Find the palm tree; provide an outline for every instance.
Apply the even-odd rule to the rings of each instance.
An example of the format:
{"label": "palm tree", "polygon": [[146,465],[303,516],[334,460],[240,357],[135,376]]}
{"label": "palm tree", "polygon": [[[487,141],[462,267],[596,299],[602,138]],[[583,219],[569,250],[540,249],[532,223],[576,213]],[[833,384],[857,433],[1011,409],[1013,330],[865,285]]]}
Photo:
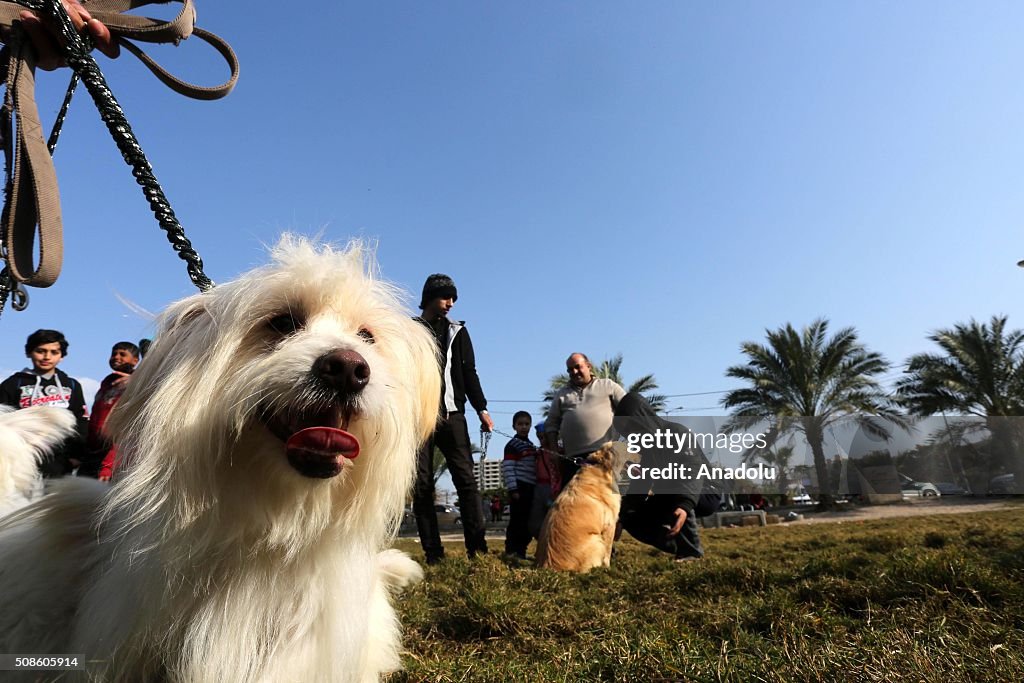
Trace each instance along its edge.
{"label": "palm tree", "polygon": [[887,439],[891,436],[886,426],[871,416],[882,418],[903,428],[907,423],[875,378],[887,371],[889,364],[879,353],[869,351],[859,342],[854,328],[845,328],[828,338],[828,320],[817,319],[799,333],[789,324],[775,331],[766,330],[768,345],[745,341],[740,348],[748,358],[747,364],[730,367],[726,372],[727,376],[747,382],[750,386],[730,391],[722,400],[723,406],[734,411],[725,428],[728,432],[748,429],[766,421],[772,424],[767,434],[769,446],[786,434],[802,432],[811,448],[820,491],[820,504],[827,509],[835,503],[823,446],[826,429],[840,422],[851,420],[870,432]]}
{"label": "palm tree", "polygon": [[993,316],[989,324],[979,323],[972,319],[969,324],[957,324],[951,329],[940,329],[928,337],[942,349],[942,354],[916,354],[908,360],[907,375],[897,382],[897,395],[911,413],[923,416],[946,412],[987,417],[1024,416],[1024,330],[1006,331],[1007,317]]}
{"label": "palm tree", "polygon": [[[637,379],[627,388],[627,392],[636,392],[642,394],[656,412],[663,412],[667,405],[666,395],[651,393],[658,389],[658,384],[653,374],[647,374]],[[609,359],[602,360],[600,364],[594,368],[594,377],[610,379],[620,385],[625,386],[621,373],[621,368],[624,356],[620,353]],[[544,404],[543,409],[544,417],[548,415],[550,404],[556,394],[570,382],[567,373],[561,373],[550,378],[548,390],[543,395]]]}
{"label": "palm tree", "polygon": [[776,469],[777,474],[776,483],[779,493],[786,494],[789,486],[789,480],[790,464],[795,452],[794,445],[779,446],[777,441],[772,447],[765,449],[759,449],[753,448],[744,453],[742,460],[743,464],[752,465],[760,461],[767,465]]}
{"label": "palm tree", "polygon": [[1014,457],[1024,436],[1009,417],[1024,416],[1024,330],[1006,330],[1007,316],[993,316],[988,324],[972,320],[966,324],[957,324],[951,329],[940,329],[928,337],[941,348],[941,354],[921,353],[908,359],[907,374],[896,383],[897,396],[912,414],[924,416],[939,413],[971,415],[985,418],[995,450],[994,464],[1008,466],[1014,473],[1016,482],[1024,482],[1024,458]]}

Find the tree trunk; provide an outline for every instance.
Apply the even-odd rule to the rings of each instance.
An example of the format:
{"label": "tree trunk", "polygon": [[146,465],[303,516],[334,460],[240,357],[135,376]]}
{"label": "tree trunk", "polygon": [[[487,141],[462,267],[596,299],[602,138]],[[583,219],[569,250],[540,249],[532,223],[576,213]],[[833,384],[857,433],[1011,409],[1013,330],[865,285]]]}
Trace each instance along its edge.
{"label": "tree trunk", "polygon": [[[830,473],[823,449],[824,436],[822,430],[813,423],[806,426],[805,433],[813,454],[815,470],[819,488],[819,510],[829,510],[835,508],[835,497],[832,489]],[[807,422],[811,423],[813,419],[807,417]]]}
{"label": "tree trunk", "polygon": [[1014,477],[1014,487],[1011,491],[1018,494],[1024,493],[1024,450],[1021,437],[1019,423],[1023,418],[1012,417],[990,416],[986,420],[991,437],[992,456],[989,463],[989,478],[1001,474],[1013,473]]}

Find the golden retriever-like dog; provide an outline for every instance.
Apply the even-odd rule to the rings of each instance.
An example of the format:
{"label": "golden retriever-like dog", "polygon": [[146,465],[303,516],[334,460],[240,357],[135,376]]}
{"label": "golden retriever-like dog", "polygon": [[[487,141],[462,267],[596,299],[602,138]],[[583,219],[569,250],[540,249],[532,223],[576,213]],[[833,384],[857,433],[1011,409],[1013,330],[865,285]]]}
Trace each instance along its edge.
{"label": "golden retriever-like dog", "polygon": [[585,572],[595,567],[609,566],[621,501],[616,479],[628,455],[623,442],[610,442],[588,457],[579,471],[555,500],[544,521],[538,542],[537,559],[538,566],[562,571]]}
{"label": "golden retriever-like dog", "polygon": [[395,288],[377,279],[372,259],[357,243],[341,250],[286,236],[273,251],[273,263],[172,305],[161,317],[156,340],[107,422],[122,457],[112,485],[73,479],[58,481],[54,493],[0,521],[0,653],[80,654],[87,671],[24,671],[27,680],[187,683],[367,683],[400,666],[400,628],[391,603],[395,590],[422,576],[420,566],[391,546],[413,478],[418,445],[434,429],[440,385],[436,345],[428,330],[412,318]]}

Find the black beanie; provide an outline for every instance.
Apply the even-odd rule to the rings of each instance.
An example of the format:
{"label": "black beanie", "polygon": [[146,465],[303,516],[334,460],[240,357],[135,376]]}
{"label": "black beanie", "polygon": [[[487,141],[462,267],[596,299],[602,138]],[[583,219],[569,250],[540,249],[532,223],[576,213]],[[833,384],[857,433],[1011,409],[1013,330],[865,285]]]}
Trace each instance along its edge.
{"label": "black beanie", "polygon": [[432,300],[439,298],[450,298],[454,301],[457,301],[457,290],[454,282],[448,275],[436,273],[429,276],[425,281],[420,306],[420,310],[425,309]]}

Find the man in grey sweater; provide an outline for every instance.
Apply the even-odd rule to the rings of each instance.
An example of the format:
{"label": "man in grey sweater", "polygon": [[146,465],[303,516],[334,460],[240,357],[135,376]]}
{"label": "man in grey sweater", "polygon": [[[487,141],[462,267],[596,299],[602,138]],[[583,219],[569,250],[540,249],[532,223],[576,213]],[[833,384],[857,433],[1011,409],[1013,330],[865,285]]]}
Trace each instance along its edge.
{"label": "man in grey sweater", "polygon": [[565,450],[565,455],[576,460],[576,464],[566,459],[561,460],[563,488],[579,469],[578,463],[609,441],[618,437],[613,427],[615,410],[626,392],[620,385],[610,379],[594,377],[592,364],[585,354],[576,352],[570,355],[566,362],[570,383],[556,394],[552,401],[548,416],[545,421],[545,435],[548,449],[556,451],[560,437]]}

